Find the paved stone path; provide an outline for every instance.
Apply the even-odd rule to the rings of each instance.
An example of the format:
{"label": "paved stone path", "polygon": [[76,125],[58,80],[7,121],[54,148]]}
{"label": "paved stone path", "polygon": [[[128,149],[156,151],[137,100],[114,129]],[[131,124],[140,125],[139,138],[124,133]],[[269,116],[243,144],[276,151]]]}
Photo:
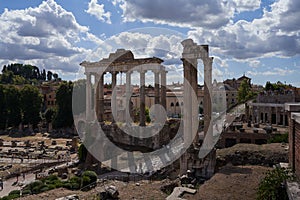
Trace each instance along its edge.
{"label": "paved stone path", "polygon": [[22,176],[19,176],[18,180],[19,180],[17,184],[16,185],[12,185],[16,182],[17,178],[16,177],[5,180],[4,181],[4,186],[2,191],[0,191],[0,197],[3,197],[9,194],[11,191],[16,190],[20,190],[22,187],[23,186],[32,182],[35,180],[35,174],[31,173],[25,175],[25,181]]}

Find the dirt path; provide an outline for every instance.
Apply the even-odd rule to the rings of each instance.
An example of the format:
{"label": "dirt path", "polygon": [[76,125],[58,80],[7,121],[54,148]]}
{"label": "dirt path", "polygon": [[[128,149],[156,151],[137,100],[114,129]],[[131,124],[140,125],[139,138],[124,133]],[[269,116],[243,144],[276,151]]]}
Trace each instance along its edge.
{"label": "dirt path", "polygon": [[225,166],[209,180],[202,185],[200,187],[195,195],[184,195],[183,199],[184,198],[191,200],[242,200],[240,199],[247,200],[252,200],[256,199],[256,194],[259,183],[265,176],[265,173],[271,168],[259,166],[229,166]]}

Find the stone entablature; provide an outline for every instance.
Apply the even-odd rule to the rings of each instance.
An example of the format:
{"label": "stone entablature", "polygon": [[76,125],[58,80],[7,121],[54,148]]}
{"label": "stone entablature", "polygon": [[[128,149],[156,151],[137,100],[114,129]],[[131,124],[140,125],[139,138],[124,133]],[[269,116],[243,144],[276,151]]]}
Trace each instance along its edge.
{"label": "stone entablature", "polygon": [[[140,73],[140,125],[145,127],[145,73],[151,70],[154,74],[154,82],[155,104],[160,104],[166,109],[166,73],[165,67],[161,64],[163,60],[155,57],[149,58],[143,58],[135,59],[133,54],[131,51],[123,49],[118,49],[115,53],[111,53],[108,58],[105,58],[97,62],[89,62],[85,61],[79,64],[85,68],[85,74],[87,78],[86,95],[86,121],[94,121],[96,117],[100,123],[104,121],[104,74],[108,72],[112,74],[112,87],[112,91],[111,101],[112,121],[120,120],[118,116],[119,107],[117,103],[117,74],[125,72],[126,74],[125,99],[125,117],[121,116],[122,120],[126,119],[126,123],[130,123],[132,122],[130,114],[130,101],[132,93],[131,80],[131,76],[132,72],[137,71]],[[95,98],[95,105],[92,109],[92,98]],[[95,81],[95,85],[92,84],[92,76],[94,76]],[[92,97],[92,92],[94,89],[95,97]],[[96,116],[93,114],[96,113]]]}

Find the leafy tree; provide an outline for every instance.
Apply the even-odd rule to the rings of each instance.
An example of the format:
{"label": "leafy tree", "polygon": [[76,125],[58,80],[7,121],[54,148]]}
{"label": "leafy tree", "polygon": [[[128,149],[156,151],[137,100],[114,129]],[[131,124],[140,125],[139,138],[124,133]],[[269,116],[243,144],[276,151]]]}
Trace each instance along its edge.
{"label": "leafy tree", "polygon": [[72,102],[72,94],[73,86],[72,82],[63,82],[58,89],[56,93],[56,101],[58,108],[57,113],[54,120],[54,125],[56,128],[71,127],[73,124]]}
{"label": "leafy tree", "polygon": [[35,128],[40,121],[40,112],[42,104],[42,97],[39,91],[36,87],[29,85],[27,85],[21,89],[21,105],[23,113],[23,122],[26,124],[32,124]]}
{"label": "leafy tree", "polygon": [[146,122],[149,123],[151,122],[150,113],[150,111],[148,107],[146,107],[145,110],[145,114]]}
{"label": "leafy tree", "polygon": [[267,81],[265,87],[266,92],[267,91],[274,90],[273,85],[269,82],[271,81]]}
{"label": "leafy tree", "polygon": [[13,79],[14,75],[13,72],[9,71],[5,71],[1,76],[0,82],[3,84],[11,84],[13,83]]}
{"label": "leafy tree", "polygon": [[52,75],[54,74],[50,71],[48,71],[47,74],[47,80],[50,81],[52,80]]}
{"label": "leafy tree", "polygon": [[49,108],[45,111],[44,116],[45,118],[47,123],[51,123],[52,122],[56,112],[55,111],[53,108]]}
{"label": "leafy tree", "polygon": [[53,77],[55,80],[56,82],[58,79],[58,74],[57,73],[53,73]]}
{"label": "leafy tree", "polygon": [[244,102],[252,98],[254,95],[250,88],[250,87],[246,80],[243,80],[238,90],[238,99],[239,103]]}
{"label": "leafy tree", "polygon": [[21,122],[21,111],[20,94],[19,90],[14,86],[8,86],[5,90],[5,98],[7,114],[7,125],[10,126],[17,127]]}
{"label": "leafy tree", "polygon": [[41,74],[41,80],[46,81],[46,72],[44,68]]}
{"label": "leafy tree", "polygon": [[286,191],[284,185],[284,181],[293,179],[293,177],[291,174],[291,170],[277,167],[276,168],[272,170],[267,172],[266,177],[260,182],[257,194],[257,200],[287,200],[289,199],[286,193]]}

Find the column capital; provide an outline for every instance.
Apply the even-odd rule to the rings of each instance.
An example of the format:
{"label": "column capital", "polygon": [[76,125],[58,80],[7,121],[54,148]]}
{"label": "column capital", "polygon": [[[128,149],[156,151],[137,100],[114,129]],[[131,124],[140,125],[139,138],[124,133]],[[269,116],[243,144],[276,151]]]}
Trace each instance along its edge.
{"label": "column capital", "polygon": [[141,74],[142,73],[144,74],[148,71],[146,69],[140,69],[136,70]]}
{"label": "column capital", "polygon": [[134,72],[130,70],[131,71],[126,71],[126,75],[130,75]]}
{"label": "column capital", "polygon": [[110,73],[113,75],[116,75],[120,72],[116,71],[111,71]]}

